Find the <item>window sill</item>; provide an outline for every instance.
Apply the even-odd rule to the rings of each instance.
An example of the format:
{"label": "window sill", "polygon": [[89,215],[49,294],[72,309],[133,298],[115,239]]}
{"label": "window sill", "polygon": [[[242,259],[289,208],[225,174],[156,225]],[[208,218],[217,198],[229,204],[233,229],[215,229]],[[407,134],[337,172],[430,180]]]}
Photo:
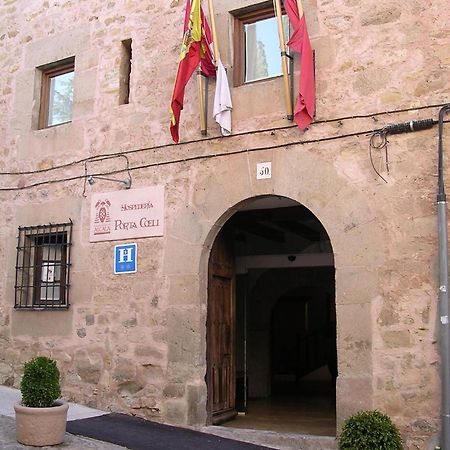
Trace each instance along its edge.
{"label": "window sill", "polygon": [[66,306],[62,306],[50,307],[43,308],[41,307],[15,307],[13,308],[17,311],[66,311],[68,310],[70,305]]}
{"label": "window sill", "polygon": [[48,126],[44,127],[37,128],[36,131],[40,131],[52,129],[65,125],[71,124],[72,122],[72,120],[70,120],[70,121],[58,123],[58,124]]}
{"label": "window sill", "polygon": [[245,82],[241,84],[234,86],[234,88],[241,88],[247,86],[262,85],[263,83],[270,82],[283,78],[283,75],[272,76],[274,77],[263,78],[259,79]]}

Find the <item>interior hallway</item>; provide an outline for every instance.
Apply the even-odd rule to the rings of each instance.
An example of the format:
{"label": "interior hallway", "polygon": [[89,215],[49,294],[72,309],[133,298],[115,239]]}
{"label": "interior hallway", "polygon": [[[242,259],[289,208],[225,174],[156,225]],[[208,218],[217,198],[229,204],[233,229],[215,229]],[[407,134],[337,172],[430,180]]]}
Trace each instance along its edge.
{"label": "interior hallway", "polygon": [[266,430],[287,433],[296,433],[323,436],[336,436],[336,424],[335,401],[331,396],[312,393],[302,393],[297,395],[281,394],[261,399],[249,399],[247,412],[244,416],[240,414],[234,419],[222,425],[229,428]]}

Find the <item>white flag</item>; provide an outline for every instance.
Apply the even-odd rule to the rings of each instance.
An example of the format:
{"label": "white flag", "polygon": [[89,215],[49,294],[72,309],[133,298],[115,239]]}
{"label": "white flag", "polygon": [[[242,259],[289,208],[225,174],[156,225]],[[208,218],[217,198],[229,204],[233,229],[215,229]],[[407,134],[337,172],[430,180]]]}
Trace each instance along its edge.
{"label": "white flag", "polygon": [[220,59],[217,62],[216,86],[213,112],[213,116],[221,128],[221,132],[223,136],[229,136],[231,133],[231,115],[232,105],[230,91],[226,71]]}

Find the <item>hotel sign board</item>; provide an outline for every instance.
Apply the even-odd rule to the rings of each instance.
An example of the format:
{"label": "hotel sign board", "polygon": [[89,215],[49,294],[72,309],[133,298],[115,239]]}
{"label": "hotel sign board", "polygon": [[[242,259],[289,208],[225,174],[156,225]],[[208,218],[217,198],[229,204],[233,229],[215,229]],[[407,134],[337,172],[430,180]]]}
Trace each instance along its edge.
{"label": "hotel sign board", "polygon": [[133,238],[163,236],[164,226],[164,186],[158,185],[139,189],[134,189],[94,194],[91,199],[90,224],[90,242],[127,239]]}
{"label": "hotel sign board", "polygon": [[115,245],[114,250],[114,274],[137,273],[137,243],[127,244]]}

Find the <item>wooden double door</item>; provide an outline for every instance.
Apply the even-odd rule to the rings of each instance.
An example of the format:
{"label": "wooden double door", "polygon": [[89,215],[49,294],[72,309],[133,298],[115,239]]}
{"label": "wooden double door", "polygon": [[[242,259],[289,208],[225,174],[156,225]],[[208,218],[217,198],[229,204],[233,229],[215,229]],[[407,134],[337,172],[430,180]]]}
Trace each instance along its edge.
{"label": "wooden double door", "polygon": [[206,378],[208,393],[208,414],[209,422],[213,424],[220,424],[230,419],[236,415],[235,402],[236,391],[235,362],[235,279],[233,263],[232,245],[226,234],[222,233],[217,238],[212,249],[209,264],[208,307],[207,320],[207,371]]}

